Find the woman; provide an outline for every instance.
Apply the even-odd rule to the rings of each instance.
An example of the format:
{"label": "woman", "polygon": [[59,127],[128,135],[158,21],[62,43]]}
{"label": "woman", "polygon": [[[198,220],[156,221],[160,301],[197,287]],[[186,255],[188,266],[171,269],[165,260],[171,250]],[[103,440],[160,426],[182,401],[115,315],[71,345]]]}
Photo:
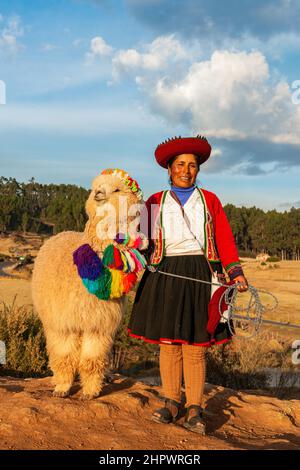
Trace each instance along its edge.
{"label": "woman", "polygon": [[[221,203],[215,194],[199,188],[195,184],[200,165],[210,157],[211,147],[205,138],[198,136],[194,138],[172,138],[156,147],[155,156],[159,165],[168,170],[172,190],[157,192],[147,200],[141,222],[141,231],[145,231],[145,220],[147,221],[149,265],[164,273],[146,270],[139,285],[129,325],[129,335],[146,341],[160,344],[160,370],[165,407],[155,411],[151,419],[164,423],[174,422],[179,415],[180,407],[182,375],[184,375],[186,398],[186,413],[184,426],[192,431],[205,434],[205,426],[201,407],[204,389],[206,368],[205,359],[206,346],[228,342],[231,338],[227,323],[219,323],[213,337],[207,332],[208,314],[208,306],[211,296],[211,285],[182,278],[191,278],[211,282],[212,272],[217,272],[220,280],[224,280],[223,269],[227,272],[230,279],[238,282],[240,291],[247,290],[247,281],[243,274],[231,229]],[[167,274],[177,275],[182,277],[174,277]]]}

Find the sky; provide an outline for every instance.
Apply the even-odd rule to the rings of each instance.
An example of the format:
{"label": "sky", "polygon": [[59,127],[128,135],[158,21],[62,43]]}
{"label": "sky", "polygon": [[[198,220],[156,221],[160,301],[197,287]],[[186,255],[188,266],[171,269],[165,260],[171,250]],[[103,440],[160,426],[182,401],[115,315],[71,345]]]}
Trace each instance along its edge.
{"label": "sky", "polygon": [[146,196],[168,187],[167,172],[156,164],[154,153],[156,146],[168,137],[205,135],[213,148],[211,158],[201,166],[198,181],[199,185],[217,194],[223,203],[281,211],[300,206],[300,49],[300,0],[173,0],[0,0],[0,176],[11,177],[24,182],[33,177],[41,183],[66,183],[89,187],[93,178],[105,168],[123,168],[138,181]]}

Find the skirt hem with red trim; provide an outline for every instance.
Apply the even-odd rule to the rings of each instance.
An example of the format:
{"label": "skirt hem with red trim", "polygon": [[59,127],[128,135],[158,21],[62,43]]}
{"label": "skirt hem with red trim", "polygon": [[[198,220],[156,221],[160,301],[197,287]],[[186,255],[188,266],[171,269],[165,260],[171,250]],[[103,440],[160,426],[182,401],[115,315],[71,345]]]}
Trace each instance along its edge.
{"label": "skirt hem with red trim", "polygon": [[140,335],[137,335],[133,333],[131,333],[131,331],[128,327],[128,334],[133,338],[142,340],[148,343],[155,344],[186,344],[190,345],[206,347],[210,347],[216,345],[224,344],[230,342],[232,339],[232,337],[229,337],[223,340],[217,341],[214,339],[208,342],[204,343],[194,343],[183,340],[177,339],[161,338],[158,340],[152,340]]}

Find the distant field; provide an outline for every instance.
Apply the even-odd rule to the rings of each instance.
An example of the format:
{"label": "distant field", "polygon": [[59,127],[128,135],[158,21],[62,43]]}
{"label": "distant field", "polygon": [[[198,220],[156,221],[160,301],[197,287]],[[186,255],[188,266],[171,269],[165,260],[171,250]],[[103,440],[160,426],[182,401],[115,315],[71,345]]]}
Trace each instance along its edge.
{"label": "distant field", "polygon": [[11,304],[16,296],[15,301],[17,305],[32,304],[32,299],[30,289],[30,281],[26,280],[20,279],[0,278],[0,302],[3,302],[7,304]]}
{"label": "distant field", "polygon": [[[249,282],[259,289],[270,291],[278,298],[279,304],[275,312],[271,312],[267,314],[267,318],[286,322],[291,322],[300,323],[300,261],[281,261],[277,263],[266,263],[266,266],[262,267],[258,261],[247,261],[243,266]],[[278,268],[269,268],[269,265],[273,266],[274,264],[278,265]],[[265,299],[263,295],[261,299]]]}

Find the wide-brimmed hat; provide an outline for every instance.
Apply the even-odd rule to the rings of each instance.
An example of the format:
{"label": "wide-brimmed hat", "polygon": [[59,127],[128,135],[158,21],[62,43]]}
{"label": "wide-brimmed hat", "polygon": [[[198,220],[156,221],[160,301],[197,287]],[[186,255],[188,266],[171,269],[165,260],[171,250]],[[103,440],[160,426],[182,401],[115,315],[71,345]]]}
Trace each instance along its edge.
{"label": "wide-brimmed hat", "polygon": [[211,153],[211,147],[206,138],[202,136],[198,135],[195,137],[175,137],[168,139],[157,146],[155,153],[155,157],[158,164],[164,168],[167,168],[169,160],[177,155],[184,154],[193,154],[199,157],[200,164],[204,163],[209,157]]}

